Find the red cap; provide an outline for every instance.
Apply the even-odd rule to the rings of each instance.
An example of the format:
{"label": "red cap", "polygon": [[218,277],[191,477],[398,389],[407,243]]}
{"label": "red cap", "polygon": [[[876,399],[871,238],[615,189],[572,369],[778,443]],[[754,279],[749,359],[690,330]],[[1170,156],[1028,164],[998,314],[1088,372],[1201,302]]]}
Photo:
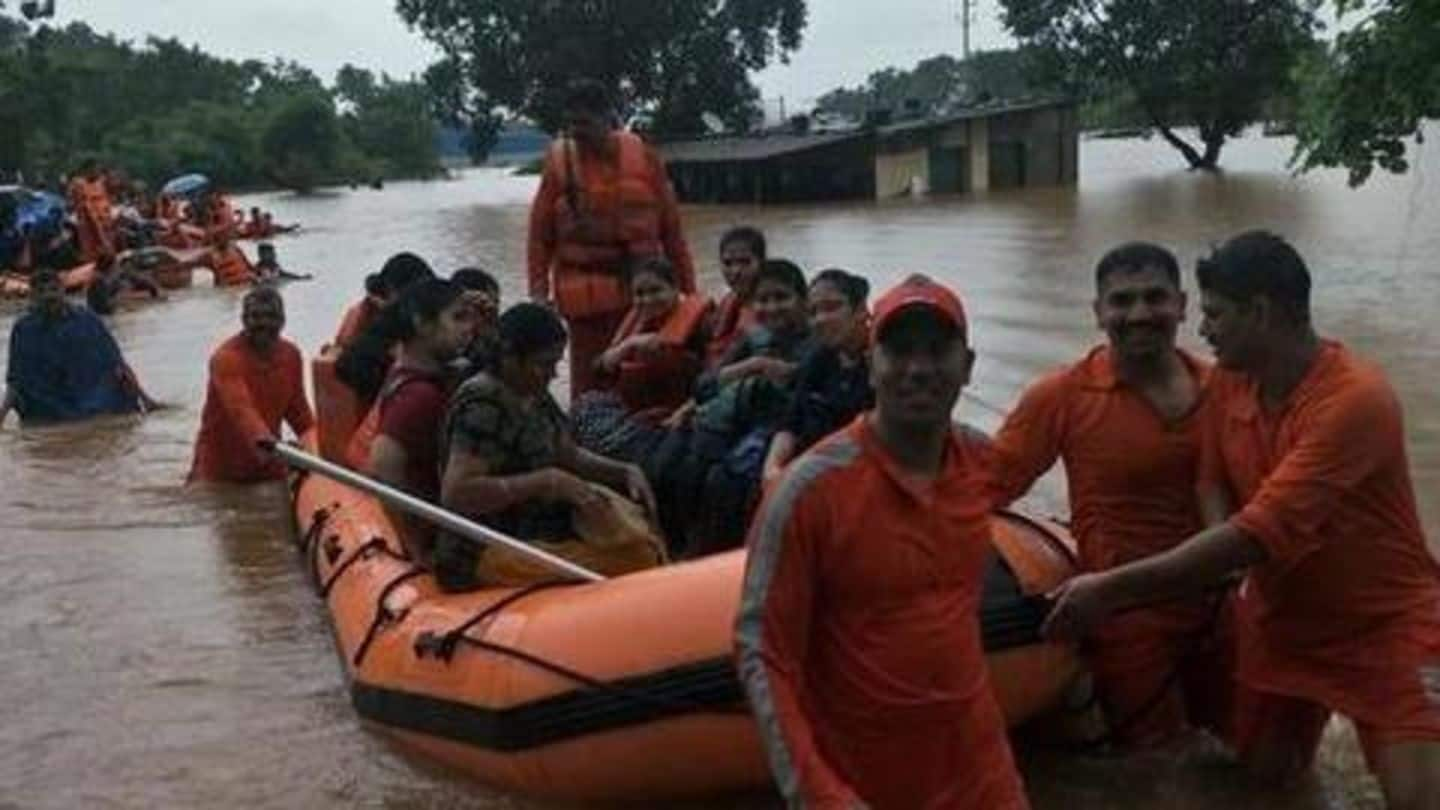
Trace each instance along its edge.
{"label": "red cap", "polygon": [[872,342],[878,342],[882,331],[899,312],[910,307],[922,306],[928,308],[939,315],[963,334],[966,330],[966,317],[962,303],[955,293],[924,275],[918,274],[911,276],[884,294],[874,305],[871,332]]}

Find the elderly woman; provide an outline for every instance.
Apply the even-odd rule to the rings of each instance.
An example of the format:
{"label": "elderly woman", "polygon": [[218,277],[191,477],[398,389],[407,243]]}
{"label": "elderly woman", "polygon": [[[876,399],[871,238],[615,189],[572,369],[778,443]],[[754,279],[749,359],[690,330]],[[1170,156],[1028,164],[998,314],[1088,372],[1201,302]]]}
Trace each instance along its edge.
{"label": "elderly woman", "polygon": [[[660,558],[641,541],[626,547],[600,548],[577,538],[576,523],[605,524],[617,504],[605,488],[626,494],[654,515],[654,499],[644,473],[635,465],[618,462],[578,447],[569,433],[566,418],[548,390],[569,339],[564,324],[551,308],[524,302],[508,309],[499,319],[500,356],[494,366],[475,375],[453,395],[443,430],[441,504],[502,532],[606,573],[621,573],[654,564]],[[504,554],[443,533],[436,542],[434,561],[437,580],[447,590],[462,590],[488,583],[498,584],[496,570]]]}

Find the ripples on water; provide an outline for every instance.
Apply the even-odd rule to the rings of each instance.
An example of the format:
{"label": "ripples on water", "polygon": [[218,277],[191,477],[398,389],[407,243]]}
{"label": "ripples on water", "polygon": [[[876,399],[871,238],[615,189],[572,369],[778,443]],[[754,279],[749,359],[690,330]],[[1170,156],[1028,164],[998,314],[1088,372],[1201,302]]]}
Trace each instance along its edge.
{"label": "ripples on water", "polygon": [[[294,559],[286,498],[281,488],[182,490],[203,397],[208,350],[238,327],[239,292],[195,288],[162,305],[123,313],[111,320],[120,343],[152,393],[177,407],[148,417],[41,430],[0,430],[0,578],[0,702],[8,708],[0,733],[0,807],[488,808],[530,807],[396,753],[359,723],[349,706],[324,613]],[[1215,178],[1176,171],[1177,157],[1159,142],[1089,142],[1083,145],[1080,190],[1031,190],[941,201],[811,207],[688,209],[686,226],[710,290],[721,285],[712,254],[721,230],[742,221],[763,225],[777,255],[789,255],[814,271],[832,264],[867,273],[879,288],[917,270],[954,282],[965,296],[981,361],[962,414],[988,429],[1036,374],[1075,357],[1097,338],[1088,309],[1093,261],[1116,242],[1142,237],[1170,244],[1188,267],[1211,244],[1247,227],[1270,227],[1295,240],[1316,274],[1318,324],[1386,365],[1406,406],[1417,491],[1432,538],[1440,520],[1440,395],[1429,381],[1440,364],[1440,340],[1425,326],[1440,298],[1435,259],[1440,250],[1440,161],[1422,152],[1415,174],[1349,192],[1335,173],[1295,179],[1281,172],[1289,142],[1253,139],[1227,150],[1228,174]],[[524,231],[535,180],[480,170],[458,180],[310,197],[259,195],[241,202],[273,208],[279,220],[304,222],[304,233],[275,240],[283,263],[320,279],[288,288],[289,335],[311,353],[331,335],[344,308],[360,295],[363,278],[393,252],[413,249],[445,272],[470,263],[498,272],[507,302],[523,296]],[[1035,807],[1071,810],[1150,808],[1367,808],[1379,806],[1346,726],[1335,725],[1312,782],[1282,796],[1258,793],[1209,748],[1117,761],[1030,750],[1023,756]],[[1051,477],[1034,500],[1040,509],[1060,510],[1064,483]],[[746,799],[743,807],[772,806],[766,799]]]}

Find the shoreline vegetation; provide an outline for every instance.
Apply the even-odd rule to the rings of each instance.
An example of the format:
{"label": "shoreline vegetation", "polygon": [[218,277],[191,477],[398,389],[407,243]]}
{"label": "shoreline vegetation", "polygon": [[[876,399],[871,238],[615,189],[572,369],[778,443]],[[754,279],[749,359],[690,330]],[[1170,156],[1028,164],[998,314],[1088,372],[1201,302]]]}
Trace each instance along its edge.
{"label": "shoreline vegetation", "polygon": [[397,79],[346,64],[329,83],[296,62],[222,59],[174,39],[149,38],[138,44],[96,32],[80,21],[59,28],[33,27],[0,11],[0,132],[0,183],[23,179],[26,184],[53,190],[87,158],[122,169],[128,179],[156,189],[168,178],[193,171],[205,174],[226,191],[260,192],[283,189],[306,192],[329,186],[367,185],[393,179],[432,179],[446,176],[441,152],[442,128],[434,115],[430,90],[418,79]]}

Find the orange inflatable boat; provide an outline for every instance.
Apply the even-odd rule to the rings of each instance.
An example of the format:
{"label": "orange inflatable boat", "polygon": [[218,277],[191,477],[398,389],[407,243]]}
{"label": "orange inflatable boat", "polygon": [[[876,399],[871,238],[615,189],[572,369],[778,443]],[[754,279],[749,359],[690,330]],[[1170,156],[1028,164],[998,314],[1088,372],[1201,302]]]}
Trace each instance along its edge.
{"label": "orange inflatable boat", "polygon": [[[375,499],[317,475],[301,475],[294,482],[294,507],[305,565],[329,610],[353,704],[360,716],[414,751],[449,764],[505,791],[537,797],[591,801],[652,801],[723,794],[768,785],[771,777],[733,665],[732,638],[745,561],[743,550],[588,584],[556,583],[455,595],[440,592],[431,577],[402,558],[394,530]],[[1072,550],[1062,527],[1006,513],[994,518],[996,554],[987,574],[981,619],[995,693],[1012,726],[1056,705],[1080,669],[1074,650],[1040,642],[1037,631],[1047,608],[1039,595],[1072,574]],[[344,412],[343,396],[317,375],[317,406]],[[340,436],[331,436],[330,449],[344,447]]]}

